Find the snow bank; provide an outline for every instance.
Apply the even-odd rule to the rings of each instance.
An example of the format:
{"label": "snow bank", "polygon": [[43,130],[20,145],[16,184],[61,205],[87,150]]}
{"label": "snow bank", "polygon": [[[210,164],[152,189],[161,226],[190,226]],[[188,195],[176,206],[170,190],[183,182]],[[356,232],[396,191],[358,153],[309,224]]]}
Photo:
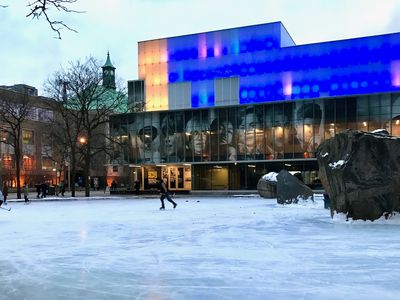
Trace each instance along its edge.
{"label": "snow bank", "polygon": [[391,216],[386,219],[384,216],[374,221],[366,220],[367,221],[361,220],[354,220],[351,218],[346,219],[346,214],[342,213],[337,213],[335,212],[333,217],[333,221],[336,223],[343,223],[359,225],[369,225],[373,224],[382,225],[400,225],[400,215],[399,213],[395,213]]}
{"label": "snow bank", "polygon": [[262,176],[262,179],[269,181],[273,181],[277,182],[277,177],[278,173],[274,172],[270,172]]}

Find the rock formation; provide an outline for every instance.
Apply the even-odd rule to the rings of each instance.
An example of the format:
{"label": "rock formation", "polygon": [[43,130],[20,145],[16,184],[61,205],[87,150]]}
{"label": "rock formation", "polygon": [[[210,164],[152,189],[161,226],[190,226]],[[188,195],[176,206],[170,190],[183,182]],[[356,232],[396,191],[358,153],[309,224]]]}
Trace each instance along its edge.
{"label": "rock formation", "polygon": [[270,172],[262,177],[258,182],[257,187],[258,193],[259,193],[261,197],[268,198],[276,198],[277,196],[276,188],[277,182],[276,175],[277,177],[278,173],[272,172]]}
{"label": "rock formation", "polygon": [[280,204],[284,204],[297,203],[299,199],[307,199],[313,196],[313,191],[300,180],[295,176],[291,175],[287,170],[281,170],[277,177],[277,202]]}
{"label": "rock formation", "polygon": [[319,145],[317,157],[319,166],[319,176],[326,192],[330,196],[331,216],[335,213],[345,213],[349,219],[375,220],[383,216],[388,217],[394,212],[400,210],[399,196],[400,192],[400,138],[389,136],[381,132],[373,133],[351,130],[346,130]]}

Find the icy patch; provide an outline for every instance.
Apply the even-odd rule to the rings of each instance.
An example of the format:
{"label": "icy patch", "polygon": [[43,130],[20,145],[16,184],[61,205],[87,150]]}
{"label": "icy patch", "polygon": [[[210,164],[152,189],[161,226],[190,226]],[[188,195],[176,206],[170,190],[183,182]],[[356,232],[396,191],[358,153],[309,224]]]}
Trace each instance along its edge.
{"label": "icy patch", "polygon": [[277,182],[277,177],[278,173],[274,172],[270,172],[268,173],[264,175],[263,175],[262,179],[269,181],[272,181]]}
{"label": "icy patch", "polygon": [[333,217],[333,221],[336,223],[342,223],[360,225],[369,225],[373,224],[382,225],[400,225],[400,214],[398,213],[394,213],[391,217],[390,215],[387,219],[383,216],[380,218],[374,221],[366,220],[367,221],[361,220],[354,220],[351,218],[347,218],[345,213],[337,213],[336,210]]}
{"label": "icy patch", "polygon": [[329,163],[329,167],[331,167],[333,169],[339,168],[338,167],[343,165],[344,163],[345,165],[345,161],[344,160],[340,160],[338,161],[333,163]]}

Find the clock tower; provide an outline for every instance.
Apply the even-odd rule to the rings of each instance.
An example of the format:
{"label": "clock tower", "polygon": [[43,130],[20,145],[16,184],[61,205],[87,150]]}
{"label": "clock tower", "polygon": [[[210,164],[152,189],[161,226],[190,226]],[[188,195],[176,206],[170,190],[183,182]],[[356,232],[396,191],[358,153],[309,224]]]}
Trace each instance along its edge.
{"label": "clock tower", "polygon": [[107,59],[105,63],[102,67],[103,72],[102,76],[103,82],[103,86],[107,88],[116,89],[115,82],[115,68],[112,64],[110,59],[109,52],[107,52]]}

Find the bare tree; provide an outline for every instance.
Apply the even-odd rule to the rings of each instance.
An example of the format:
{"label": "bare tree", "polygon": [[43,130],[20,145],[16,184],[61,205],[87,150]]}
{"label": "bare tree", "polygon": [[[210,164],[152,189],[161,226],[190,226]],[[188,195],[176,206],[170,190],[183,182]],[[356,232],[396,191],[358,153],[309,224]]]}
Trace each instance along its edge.
{"label": "bare tree", "polygon": [[11,92],[2,94],[0,101],[0,123],[2,123],[1,132],[2,137],[0,142],[3,143],[8,144],[14,149],[15,161],[15,167],[17,190],[17,198],[21,199],[21,184],[20,180],[21,176],[21,166],[23,153],[22,148],[22,125],[29,117],[33,110],[33,107],[31,106],[29,96],[25,93],[23,94]]}
{"label": "bare tree", "polygon": [[[80,13],[84,12],[71,9],[70,6],[77,2],[79,0],[36,0],[30,3],[29,0],[27,5],[29,9],[29,11],[26,17],[31,17],[35,19],[39,19],[43,17],[49,25],[52,30],[57,33],[57,38],[61,40],[61,32],[64,28],[74,32],[78,32],[66,24],[62,21],[58,20],[54,20],[50,14],[50,10],[53,9],[57,10],[58,12],[73,13]],[[6,8],[9,6],[0,4],[0,8]]]}
{"label": "bare tree", "polygon": [[80,13],[81,11],[72,10],[68,6],[77,2],[79,0],[37,0],[28,4],[30,11],[25,17],[31,17],[37,19],[44,17],[47,22],[50,26],[53,31],[57,33],[58,38],[61,39],[61,29],[67,29],[74,32],[78,32],[76,30],[70,27],[62,21],[58,20],[55,20],[50,17],[49,12],[50,8],[53,8],[60,12],[75,13]]}
{"label": "bare tree", "polygon": [[74,197],[76,192],[75,185],[77,169],[77,165],[79,161],[79,151],[78,146],[79,136],[82,130],[82,119],[80,116],[80,111],[71,106],[69,103],[72,93],[68,91],[67,87],[69,83],[67,71],[61,70],[53,75],[53,77],[46,82],[45,89],[49,97],[55,100],[53,107],[55,114],[49,133],[49,141],[52,149],[50,157],[56,162],[61,155],[63,159],[62,165],[69,164],[70,168],[69,181],[69,185],[71,188],[71,196]]}
{"label": "bare tree", "polygon": [[[100,65],[94,58],[90,57],[83,62],[79,61],[70,63],[69,68],[56,73],[48,83],[46,89],[50,96],[58,100],[59,105],[57,110],[63,118],[65,129],[63,133],[68,135],[71,149],[71,159],[74,159],[73,150],[78,152],[82,155],[84,176],[85,180],[85,196],[90,196],[90,182],[89,178],[92,162],[96,155],[108,153],[112,151],[111,145],[108,141],[109,137],[107,130],[107,125],[109,121],[109,116],[116,112],[125,112],[127,98],[124,89],[116,90],[102,86],[102,75]],[[65,89],[55,86],[60,82],[65,82]],[[79,157],[75,153],[75,160]],[[55,98],[55,94],[60,95]]]}

